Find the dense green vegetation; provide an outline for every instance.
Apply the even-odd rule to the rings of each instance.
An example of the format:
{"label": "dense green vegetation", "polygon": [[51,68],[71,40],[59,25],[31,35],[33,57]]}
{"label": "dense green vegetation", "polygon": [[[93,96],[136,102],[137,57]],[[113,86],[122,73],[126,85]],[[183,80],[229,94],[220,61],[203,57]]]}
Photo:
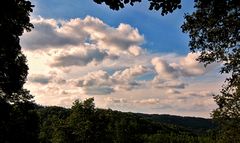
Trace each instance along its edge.
{"label": "dense green vegetation", "polygon": [[[215,142],[214,126],[210,119],[184,117],[165,115],[151,115],[132,113],[125,113],[118,111],[114,111],[110,109],[98,109],[94,107],[93,97],[82,102],[76,101],[70,109],[59,107],[38,107],[36,110],[39,116],[40,120],[39,124],[40,126],[39,140],[43,143],[83,143],[109,143],[158,143],[204,143]],[[197,132],[198,128],[201,132]]]}

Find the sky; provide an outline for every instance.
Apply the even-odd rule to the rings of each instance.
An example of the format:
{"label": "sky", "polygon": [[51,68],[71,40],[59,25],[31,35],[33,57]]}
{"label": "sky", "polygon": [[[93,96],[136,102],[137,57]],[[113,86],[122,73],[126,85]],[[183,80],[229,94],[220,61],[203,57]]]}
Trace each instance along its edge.
{"label": "sky", "polygon": [[182,33],[180,28],[184,21],[184,14],[194,12],[193,3],[187,0],[182,1],[182,9],[177,10],[173,13],[163,17],[159,12],[149,11],[148,6],[145,2],[137,4],[133,7],[129,6],[119,11],[110,10],[106,5],[98,5],[91,0],[30,0],[35,5],[34,11],[31,15],[31,20],[35,28],[30,32],[25,32],[21,38],[21,43],[24,53],[28,58],[29,74],[25,87],[35,96],[34,101],[41,105],[51,106],[52,105],[67,107],[72,107],[73,101],[94,97],[96,107],[131,112],[154,114],[169,114],[185,116],[210,117],[211,111],[217,107],[211,95],[218,93],[223,83],[225,76],[218,73],[220,65],[216,63],[210,65],[206,67],[202,64],[195,61],[200,53],[190,53],[188,45],[189,38],[187,34]]}

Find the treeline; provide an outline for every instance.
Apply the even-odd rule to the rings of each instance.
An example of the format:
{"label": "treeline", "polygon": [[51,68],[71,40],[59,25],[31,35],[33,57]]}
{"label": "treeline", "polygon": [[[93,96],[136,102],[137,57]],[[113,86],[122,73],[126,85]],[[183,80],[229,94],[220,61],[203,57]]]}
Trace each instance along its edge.
{"label": "treeline", "polygon": [[[45,107],[36,105],[30,102],[22,103],[11,105],[1,101],[1,106],[0,110],[1,114],[0,131],[0,142],[3,143],[208,143],[215,142],[215,133],[210,120],[202,119],[201,120],[197,119],[197,124],[209,124],[209,127],[205,127],[201,132],[196,132],[197,129],[194,124],[192,129],[190,123],[187,127],[184,125],[176,125],[174,122],[174,118],[180,121],[178,116],[172,116],[166,115],[162,116],[131,113],[125,113],[118,111],[114,111],[110,109],[99,109],[95,108],[93,97],[84,101],[75,101],[70,109],[55,106]],[[163,121],[157,121],[164,119],[172,122],[170,123]],[[191,118],[187,118],[190,122]],[[192,118],[192,122],[196,119]]]}
{"label": "treeline", "polygon": [[106,110],[102,109],[96,109],[92,98],[83,101],[85,102],[76,101],[70,109],[59,107],[40,107],[36,110],[40,118],[40,126],[39,141],[43,143],[208,143],[215,142],[215,135],[210,131],[201,134],[197,134],[188,129],[181,126],[177,126],[172,124],[168,124],[154,121],[147,118],[138,114],[132,113],[125,113],[117,111],[113,111],[110,109]]}

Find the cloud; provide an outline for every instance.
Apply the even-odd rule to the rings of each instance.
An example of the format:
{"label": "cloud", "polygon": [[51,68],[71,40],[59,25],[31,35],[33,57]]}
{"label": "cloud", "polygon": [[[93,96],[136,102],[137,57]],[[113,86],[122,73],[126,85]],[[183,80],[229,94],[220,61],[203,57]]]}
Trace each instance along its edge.
{"label": "cloud", "polygon": [[176,89],[184,89],[186,86],[186,84],[181,81],[177,80],[162,80],[157,78],[159,77],[155,77],[153,80],[153,82],[152,82],[154,87],[156,88],[160,88],[167,89],[165,88]]}
{"label": "cloud", "polygon": [[[131,25],[121,23],[117,28],[112,27],[106,24],[102,21],[100,19],[88,16],[84,19],[76,18],[68,21],[49,19],[40,18],[31,20],[35,27],[32,32],[24,34],[21,38],[21,43],[25,49],[29,50],[54,49],[58,48],[77,47],[86,43],[93,44],[97,47],[102,50],[106,50],[111,53],[115,53],[122,54],[120,53],[130,54],[134,56],[138,56],[142,53],[142,49],[139,46],[144,42],[144,38],[138,31],[138,30],[130,26]],[[27,39],[31,38],[31,40]]]}
{"label": "cloud", "polygon": [[90,95],[107,95],[112,93],[113,91],[114,93],[114,89],[112,87],[106,86],[90,86],[88,87],[83,87],[84,93]]}
{"label": "cloud", "polygon": [[180,76],[185,77],[194,76],[198,76],[204,74],[206,71],[205,67],[200,63],[197,61],[195,60],[198,58],[199,54],[195,53],[188,53],[186,57],[184,57],[180,58],[178,63],[169,63],[159,57],[156,57],[152,59],[152,63],[155,69],[155,70],[161,78],[166,79],[172,79],[180,77]]}
{"label": "cloud", "polygon": [[[86,37],[86,35],[83,30],[82,32],[81,30],[77,31],[77,32],[79,36],[71,36],[71,33],[63,31],[61,27],[57,24],[61,24],[59,22],[53,19],[48,19],[41,18],[37,19],[33,19],[32,22],[34,25],[34,29],[30,32],[24,34],[21,38],[21,43],[23,47],[24,48],[28,50],[46,49],[51,48],[58,48],[63,47],[67,45],[77,45],[82,42],[84,42],[84,37]],[[32,40],[27,40],[30,39]]]}
{"label": "cloud", "polygon": [[181,70],[183,76],[198,76],[204,74],[206,71],[206,69],[202,63],[199,63],[196,59],[198,58],[199,54],[197,53],[188,53],[187,56],[181,59],[179,64],[178,66]]}
{"label": "cloud", "polygon": [[121,103],[125,104],[123,103],[128,103],[127,99],[126,98],[122,98],[118,99],[110,97],[108,97],[104,99],[106,100],[104,101],[116,104],[123,104]]}
{"label": "cloud", "polygon": [[80,87],[88,94],[94,94],[94,95],[98,94],[102,95],[103,94],[109,94],[116,91],[123,90],[131,90],[135,88],[137,88],[141,86],[143,82],[142,82],[135,80],[135,77],[140,76],[146,72],[147,72],[147,68],[141,65],[135,65],[135,66],[127,68],[122,70],[116,71],[111,75],[109,74],[105,71],[101,70],[93,72],[88,73],[87,75],[82,77],[76,81],[76,86]]}
{"label": "cloud", "polygon": [[160,99],[152,98],[148,98],[150,99],[146,99],[134,101],[135,103],[142,104],[157,104],[161,103],[161,100]]}
{"label": "cloud", "polygon": [[35,74],[36,75],[31,75],[28,79],[30,82],[42,84],[45,85],[43,84],[47,84],[53,79],[51,77],[43,75]]}
{"label": "cloud", "polygon": [[177,90],[173,89],[168,89],[167,92],[169,94],[181,94],[181,92]]}
{"label": "cloud", "polygon": [[53,61],[50,65],[54,67],[61,67],[78,66],[85,66],[90,63],[94,63],[96,64],[103,61],[103,60],[107,58],[110,59],[115,59],[118,57],[114,55],[110,55],[105,51],[95,48],[87,48],[89,49],[83,48],[73,48],[68,51],[64,51],[58,55],[55,56]]}
{"label": "cloud", "polygon": [[66,84],[67,81],[64,79],[60,77],[55,73],[49,73],[47,74],[30,74],[28,77],[28,82],[30,82],[32,84],[39,84],[46,85],[51,84],[62,85]]}
{"label": "cloud", "polygon": [[147,68],[141,65],[135,65],[135,66],[128,68],[125,69],[121,71],[116,71],[113,75],[112,77],[116,80],[120,81],[121,80],[130,80],[137,76],[141,75],[147,72],[148,70]]}
{"label": "cloud", "polygon": [[109,75],[106,71],[100,70],[99,71],[91,72],[89,73],[85,76],[79,79],[77,83],[77,86],[83,87],[84,86],[92,86],[96,85],[100,86],[102,85],[106,86],[111,84],[112,82]]}
{"label": "cloud", "polygon": [[184,57],[179,57],[177,58],[178,60],[174,62],[169,62],[165,60],[164,61],[162,57],[156,57],[151,60],[151,62],[154,67],[156,74],[153,80],[152,81],[153,86],[157,88],[166,88],[174,90],[177,89],[184,89],[187,85],[188,84],[184,83],[183,78],[186,78],[199,76],[205,74],[207,71],[203,65],[196,61],[196,60],[199,55],[196,53],[189,53]]}
{"label": "cloud", "polygon": [[156,58],[153,58],[151,62],[153,65],[155,69],[155,70],[159,76],[160,77],[163,79],[173,79],[179,77],[179,73],[178,69],[176,69],[165,61],[158,57],[154,57]]}

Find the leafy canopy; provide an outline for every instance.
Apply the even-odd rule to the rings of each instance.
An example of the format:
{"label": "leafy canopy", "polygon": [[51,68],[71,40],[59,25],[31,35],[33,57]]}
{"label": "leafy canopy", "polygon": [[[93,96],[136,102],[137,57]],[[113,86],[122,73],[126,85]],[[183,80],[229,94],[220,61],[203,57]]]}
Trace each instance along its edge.
{"label": "leafy canopy", "polygon": [[31,2],[26,0],[5,0],[4,3],[0,7],[0,35],[1,39],[0,48],[0,97],[5,100],[9,102],[13,102],[24,101],[31,99],[32,97],[29,92],[22,88],[24,83],[25,83],[28,72],[28,67],[26,63],[27,61],[25,56],[22,52],[19,42],[20,41],[19,36],[21,36],[24,30],[29,31],[34,26],[30,22],[30,12],[32,12],[32,7]]}
{"label": "leafy canopy", "polygon": [[190,37],[189,47],[192,52],[200,52],[199,61],[205,63],[206,65],[215,62],[219,62],[223,64],[220,72],[230,74],[230,76],[227,80],[226,91],[231,89],[240,84],[240,30],[240,0],[194,0],[196,1],[195,5],[196,11],[189,15],[190,14],[185,15],[185,22],[182,26],[183,32],[188,33]]}
{"label": "leafy canopy", "polygon": [[[161,9],[161,15],[165,15],[169,13],[169,12],[171,13],[178,8],[179,10],[181,7],[181,0],[148,0],[149,2],[149,10],[155,10],[157,11]],[[113,9],[114,10],[118,10],[125,7],[125,5],[129,4],[133,6],[134,4],[138,2],[142,2],[142,0],[95,0],[93,1],[99,4],[100,4],[104,3],[109,6],[109,8]]]}

